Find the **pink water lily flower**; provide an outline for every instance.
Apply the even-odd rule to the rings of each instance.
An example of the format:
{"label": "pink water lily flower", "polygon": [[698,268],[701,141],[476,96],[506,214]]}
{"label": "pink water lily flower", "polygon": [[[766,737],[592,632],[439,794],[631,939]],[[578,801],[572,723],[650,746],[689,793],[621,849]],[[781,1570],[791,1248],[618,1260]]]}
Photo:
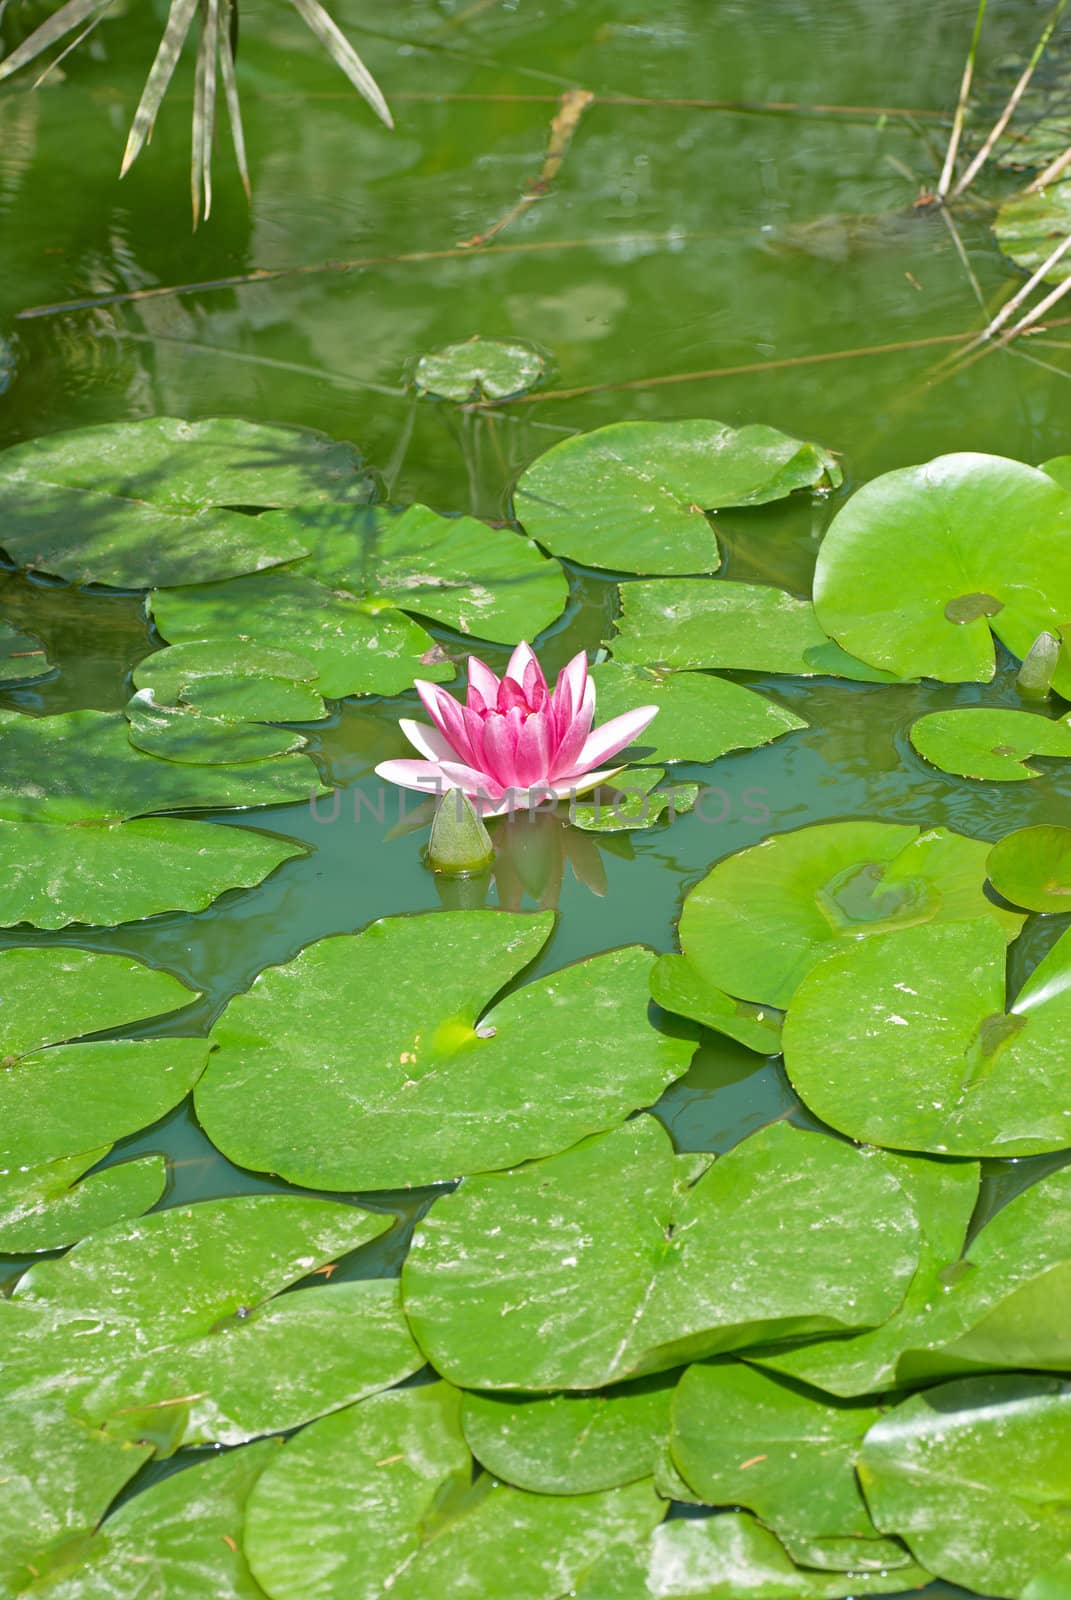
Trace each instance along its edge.
{"label": "pink water lily flower", "polygon": [[644,706],[615,717],[594,732],[595,686],[589,678],[585,653],[581,652],[562,670],[552,692],[530,645],[521,642],[514,651],[502,680],[474,655],[468,658],[468,691],[464,706],[438,685],[418,680],[414,685],[435,726],[404,719],[398,725],[424,759],[390,760],[375,767],[378,775],[391,783],[426,793],[441,793],[449,788],[462,790],[487,817],[590,791],[622,770],[621,766],[598,768],[638,738],[657,714],[657,706]]}

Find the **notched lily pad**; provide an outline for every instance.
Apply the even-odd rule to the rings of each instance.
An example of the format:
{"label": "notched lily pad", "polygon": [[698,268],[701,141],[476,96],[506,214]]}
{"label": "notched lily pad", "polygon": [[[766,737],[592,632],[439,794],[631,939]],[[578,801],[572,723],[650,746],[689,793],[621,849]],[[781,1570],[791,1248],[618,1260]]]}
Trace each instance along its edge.
{"label": "notched lily pad", "polygon": [[658,763],[685,761],[711,762],[732,750],[755,748],[808,725],[801,718],[753,691],[707,673],[680,671],[659,672],[610,660],[590,669],[596,688],[600,718],[608,719],[642,704],[657,704],[660,712],[631,758]]}
{"label": "notched lily pad", "polygon": [[1053,825],[1041,825],[1018,830],[1005,836],[992,848],[988,860],[988,874],[994,888],[1008,901],[1032,911],[1048,913],[1071,912],[1071,829]]}
{"label": "notched lily pad", "polygon": [[[359,935],[331,937],[309,946],[291,963],[262,972],[248,993],[231,1001],[211,1034],[217,1051],[197,1096],[197,1112],[211,1139],[234,1161],[317,1189],[368,1190],[427,1184],[552,1153],[652,1102],[688,1065],[694,1045],[659,1033],[648,1020],[647,977],[653,956],[639,946],[608,952],[525,985],[493,1005],[494,996],[537,956],[550,934],[553,917],[486,911],[458,911],[380,920]],[[295,1093],[301,1096],[302,1116],[294,1119]]]}
{"label": "notched lily pad", "polygon": [[225,637],[194,640],[162,649],[143,659],[134,670],[133,681],[136,691],[150,693],[158,704],[195,710],[206,716],[239,722],[251,721],[298,722],[318,720],[327,715],[323,700],[314,687],[319,672],[312,658],[290,651],[250,645]]}
{"label": "notched lily pad", "polygon": [[713,420],[665,422],[621,422],[569,438],[540,456],[520,477],[514,498],[517,515],[525,529],[551,552],[596,567],[628,572],[678,574],[717,571],[721,557],[708,513],[724,507],[765,504],[801,489],[838,485],[842,472],[830,452],[764,425],[752,424],[737,429]]}
{"label": "notched lily pad", "polygon": [[720,1158],[695,1181],[694,1162],[676,1157],[663,1127],[646,1115],[551,1159],[499,1174],[466,1179],[457,1191],[436,1201],[417,1229],[402,1275],[405,1308],[414,1334],[437,1370],[466,1387],[493,1390],[586,1390],[716,1353],[883,1323],[900,1305],[918,1262],[918,1222],[909,1201],[882,1161],[821,1134],[803,1133],[782,1122],[764,1128]]}
{"label": "notched lily pad", "polygon": [[[995,671],[994,635],[1021,660],[1042,631],[1059,632],[1071,617],[1071,496],[1041,470],[1002,457],[962,452],[884,474],[859,489],[833,519],[819,551],[814,582],[814,601],[819,623],[846,651],[901,677],[929,677],[948,682],[990,681]],[[1071,665],[1065,663],[1054,678],[1057,691],[1071,697]]]}
{"label": "notched lily pad", "polygon": [[166,1163],[162,1155],[152,1155],[106,1168],[86,1178],[82,1175],[108,1154],[109,1146],[42,1165],[0,1175],[0,1253],[27,1254],[64,1248],[101,1229],[149,1210],[163,1195],[167,1181]]}
{"label": "notched lily pad", "polygon": [[672,669],[719,668],[749,670],[799,676],[825,675],[869,682],[896,682],[896,676],[852,658],[821,630],[811,603],[772,586],[692,578],[683,580],[668,579],[621,584],[621,611],[611,649],[615,661]]}
{"label": "notched lily pad", "polygon": [[927,714],[913,724],[909,734],[914,748],[928,762],[946,772],[965,777],[1010,782],[1026,781],[1043,775],[1041,770],[1028,764],[1032,756],[1071,758],[1071,717],[1055,720],[1026,711],[968,707]]}
{"label": "notched lily pad", "polygon": [[969,1156],[1014,1157],[1061,1149],[1071,1143],[1071,1097],[1061,1065],[1071,1020],[1071,941],[1059,940],[1006,1011],[1005,942],[1003,931],[988,919],[910,927],[891,939],[863,941],[822,962],[803,980],[789,1007],[783,1034],[785,1064],[796,1091],[813,1113],[849,1137],[896,1148]]}
{"label": "notched lily pad", "polygon": [[459,403],[509,399],[521,395],[537,385],[544,373],[546,364],[538,350],[526,343],[475,336],[421,357],[415,368],[413,383],[418,393],[432,398],[451,400]]}
{"label": "notched lily pad", "polygon": [[296,732],[259,723],[243,722],[208,715],[193,708],[158,705],[151,690],[140,690],[124,707],[130,742],[138,750],[161,759],[196,765],[240,765],[303,750],[307,741]]}

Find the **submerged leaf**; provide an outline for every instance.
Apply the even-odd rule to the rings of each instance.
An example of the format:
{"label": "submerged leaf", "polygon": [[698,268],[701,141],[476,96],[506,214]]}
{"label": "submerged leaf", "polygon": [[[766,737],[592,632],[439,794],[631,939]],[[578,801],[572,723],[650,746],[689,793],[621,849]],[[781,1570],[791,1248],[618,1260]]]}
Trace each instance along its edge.
{"label": "submerged leaf", "polygon": [[475,337],[422,356],[416,366],[413,383],[419,394],[462,403],[515,398],[535,387],[545,371],[546,362],[535,348],[521,341]]}
{"label": "submerged leaf", "polygon": [[35,636],[25,633],[0,620],[0,686],[5,688],[38,679],[54,669],[40,640]]}
{"label": "submerged leaf", "polygon": [[737,429],[713,420],[617,423],[567,439],[540,456],[522,475],[515,492],[516,513],[527,531],[553,553],[593,566],[629,572],[678,574],[717,571],[721,561],[709,513],[723,507],[765,504],[799,489],[840,483],[840,470],[830,453],[763,425],[753,424]]}

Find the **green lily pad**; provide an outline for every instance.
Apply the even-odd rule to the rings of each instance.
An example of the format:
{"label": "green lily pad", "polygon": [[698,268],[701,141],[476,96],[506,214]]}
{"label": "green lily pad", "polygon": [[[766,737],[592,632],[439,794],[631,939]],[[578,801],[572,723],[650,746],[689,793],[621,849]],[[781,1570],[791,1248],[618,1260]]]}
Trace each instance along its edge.
{"label": "green lily pad", "polygon": [[543,375],[546,363],[537,349],[521,341],[486,338],[477,336],[422,356],[416,366],[413,382],[418,393],[434,398],[451,400],[459,403],[509,399],[525,393],[536,385]]}
{"label": "green lily pad", "polygon": [[988,862],[988,874],[994,888],[1006,899],[1031,911],[1052,913],[1071,911],[1071,828],[1049,825],[1041,825],[1018,830],[1005,836],[991,850]]}
{"label": "green lily pad", "polygon": [[210,1441],[232,1446],[267,1432],[288,1430],[403,1381],[425,1364],[410,1334],[401,1309],[400,1288],[397,1279],[371,1279],[342,1282],[279,1295],[242,1316],[226,1317],[210,1332],[107,1373],[80,1400],[80,1411],[105,1427],[111,1437],[157,1437],[161,1452]]}
{"label": "green lily pad", "polygon": [[271,1464],[282,1445],[272,1440],[190,1466],[163,1479],[125,1501],[90,1537],[73,1543],[54,1559],[56,1574],[39,1589],[53,1600],[115,1600],[115,1596],[141,1594],[164,1600],[263,1600],[263,1592],[252,1576],[242,1547],[244,1516],[249,1494],[266,1464]]}
{"label": "green lily pad", "polygon": [[1065,937],[1053,948],[1006,1011],[1005,933],[988,919],[907,928],[894,939],[863,941],[825,960],[804,979],[790,1005],[783,1029],[785,1065],[795,1090],[814,1114],[852,1138],[897,1148],[967,1156],[1015,1157],[1060,1149],[1071,1144],[1071,1099],[1062,1068],[1071,1016],[1071,945]]}
{"label": "green lily pad", "polygon": [[[994,234],[1001,251],[1020,268],[1032,275],[1051,255],[1058,244],[1071,230],[1071,183],[1066,181],[1049,184],[1039,192],[1012,194],[999,206],[993,225]],[[1050,267],[1043,281],[1055,283],[1065,281],[1070,269],[1066,254]],[[1052,151],[1053,159],[1067,146],[1068,137],[1064,132],[1059,148]]]}
{"label": "green lily pad", "polygon": [[139,691],[125,706],[129,741],[138,750],[162,759],[198,765],[244,764],[304,749],[307,742],[300,734],[260,723],[242,722],[207,715],[193,708],[158,705],[151,691]]}
{"label": "green lily pad", "polygon": [[731,1038],[762,1055],[780,1054],[783,1012],[774,1007],[738,1000],[705,980],[697,968],[686,956],[669,953],[659,957],[651,971],[651,993],[654,1000],[664,1009],[687,1017]]}
{"label": "green lily pad", "polygon": [[664,788],[657,787],[666,776],[665,769],[656,767],[629,767],[602,785],[592,797],[582,800],[572,799],[569,806],[569,820],[574,826],[587,832],[608,833],[650,828],[660,822],[668,813],[671,820],[677,815],[691,810],[699,791],[698,783],[672,782]]}
{"label": "green lily pad", "polygon": [[[284,862],[306,853],[303,845],[246,829],[194,821],[152,818],[122,823],[103,818],[44,821],[0,821],[0,926],[24,924],[53,929],[71,925],[112,926],[169,911],[195,911],[204,908],[228,890],[256,886]],[[48,874],[41,873],[40,862],[48,861]]]}
{"label": "green lily pad", "polygon": [[338,1600],[378,1600],[405,1564],[417,1558],[425,1534],[469,1486],[472,1462],[459,1425],[460,1395],[443,1383],[386,1392],[318,1421],[288,1443],[262,1474],[247,1505],[244,1548],[257,1580],[274,1600]]}
{"label": "green lily pad", "polygon": [[1066,1166],[1039,1179],[1005,1205],[973,1238],[961,1261],[956,1251],[941,1277],[941,1291],[931,1297],[928,1317],[918,1319],[898,1364],[896,1379],[913,1385],[922,1380],[996,1368],[1071,1369],[1067,1330],[1071,1299],[1071,1169]]}
{"label": "green lily pad", "polygon": [[[687,895],[678,926],[686,973],[675,956],[663,957],[656,971],[694,996],[687,1014],[695,1016],[709,994],[710,1016],[698,1018],[720,1029],[726,996],[784,1010],[805,975],[837,949],[922,924],[990,915],[1009,941],[1018,933],[1024,919],[991,903],[984,894],[989,844],[941,828],[922,831],[912,825],[855,821],[820,824],[774,836],[720,861]],[[771,1026],[766,1017],[749,1019]]]}
{"label": "green lily pad", "polygon": [[[940,457],[925,465],[888,472],[859,489],[833,519],[818,554],[813,595],[819,624],[849,652],[902,677],[929,677],[948,682],[989,681],[995,672],[994,634],[1020,660],[1043,630],[1058,634],[1071,617],[1071,496],[1039,469],[997,456],[963,453]],[[1057,691],[1071,696],[1071,664],[1063,664],[1054,680]]]}
{"label": "green lily pad", "polygon": [[[351,1206],[294,1196],[246,1195],[153,1212],[137,1220],[117,1223],[82,1240],[64,1256],[36,1262],[19,1280],[10,1300],[0,1302],[7,1391],[15,1397],[61,1393],[72,1408],[84,1405],[93,1421],[114,1421],[119,1436],[149,1437],[166,1454],[188,1433],[197,1438],[203,1431],[286,1426],[346,1400],[355,1362],[338,1348],[322,1373],[287,1373],[280,1363],[284,1351],[294,1363],[302,1326],[310,1335],[309,1348],[323,1347],[302,1310],[274,1305],[275,1297],[295,1281],[383,1233],[391,1221]],[[113,1415],[109,1397],[125,1395],[129,1384],[135,1402],[148,1384],[164,1404]],[[175,1396],[168,1381],[185,1363],[187,1375],[202,1375],[219,1388]],[[253,1315],[264,1302],[273,1302],[266,1327]],[[218,1350],[205,1352],[206,1339],[218,1341]],[[280,1331],[279,1319],[298,1318]]]}
{"label": "green lily pad", "polygon": [[0,1432],[0,1484],[3,1488],[5,1514],[0,1524],[0,1596],[16,1596],[32,1586],[35,1578],[52,1568],[62,1568],[65,1556],[78,1550],[81,1541],[89,1537],[111,1502],[151,1453],[150,1447],[115,1442],[70,1416],[61,1398],[22,1405],[5,1399],[3,1428]]}
{"label": "green lily pad", "polygon": [[611,649],[615,661],[671,669],[720,668],[749,670],[799,676],[825,675],[871,682],[895,682],[897,678],[854,659],[823,633],[810,602],[771,586],[696,578],[684,580],[666,579],[620,585],[621,611]]}
{"label": "green lily pad", "polygon": [[[179,979],[124,956],[54,946],[46,948],[11,948],[0,951],[0,1071],[19,1064],[16,1059],[47,1046],[157,1016],[187,1004],[195,995]],[[47,995],[47,1011],[41,999]]]}
{"label": "green lily pad", "polygon": [[912,1397],[876,1423],[864,1443],[857,1467],[876,1524],[903,1537],[917,1559],[936,1575],[967,1588],[1020,1600],[1030,1583],[1071,1553],[1071,1452],[1067,1447],[1071,1418],[1071,1384],[1052,1379],[1009,1375],[960,1380]]}
{"label": "green lily pad", "polygon": [[[37,1167],[88,1152],[100,1160],[104,1147],[157,1121],[183,1099],[202,1073],[210,1048],[207,1039],[181,1038],[117,1040],[57,1045],[23,1055],[11,1054],[0,1072],[0,1172]],[[110,973],[93,965],[85,975],[106,983]],[[103,956],[96,960],[130,967],[121,957]],[[24,953],[55,955],[54,951]]]}
{"label": "green lily pad", "polygon": [[948,1298],[951,1285],[945,1278],[960,1257],[979,1192],[980,1170],[977,1163],[936,1161],[921,1157],[896,1157],[893,1170],[915,1209],[921,1228],[920,1262],[901,1308],[881,1327],[848,1338],[813,1341],[794,1350],[758,1355],[755,1360],[790,1378],[845,1398],[893,1389],[898,1383],[898,1364],[903,1353],[929,1337],[935,1307]]}
{"label": "green lily pad", "polygon": [[163,1155],[152,1155],[108,1168],[78,1182],[81,1176],[108,1153],[110,1146],[24,1170],[0,1174],[0,1252],[23,1254],[60,1249],[115,1223],[145,1213],[163,1196],[168,1178]]}
{"label": "green lily pad", "polygon": [[967,707],[929,714],[917,720],[910,729],[911,743],[922,757],[940,770],[969,778],[1011,782],[1026,781],[1043,775],[1041,770],[1028,764],[1030,756],[1071,757],[1071,717],[1056,721],[1027,711]]}
{"label": "green lily pad", "polygon": [[537,635],[560,615],[568,598],[568,583],[558,562],[546,558],[534,543],[507,528],[494,528],[472,517],[444,517],[419,504],[400,511],[377,506],[359,511],[340,507],[278,513],[265,520],[304,542],[311,553],[297,569],[331,588],[369,597],[380,608],[390,605],[428,617],[469,636],[511,644]]}
{"label": "green lily pad", "polygon": [[[262,972],[248,993],[231,1001],[211,1034],[217,1050],[197,1095],[197,1114],[213,1142],[239,1165],[270,1171],[311,1188],[369,1190],[427,1184],[550,1154],[650,1103],[687,1068],[694,1044],[658,1033],[648,1021],[646,987],[652,955],[638,946],[609,952],[543,977],[488,1008],[495,995],[538,955],[550,934],[553,917],[479,910],[383,919],[356,936],[335,936],[309,946],[291,963]],[[294,1117],[295,1095],[300,1096],[302,1115]]]}
{"label": "green lily pad", "polygon": [[311,793],[326,792],[311,761],[300,753],[236,766],[195,766],[156,759],[131,746],[123,713],[84,710],[40,718],[0,710],[0,733],[6,758],[0,771],[0,819],[76,823],[86,828],[93,822],[119,821],[163,811],[236,808],[309,800]]}
{"label": "green lily pad", "polygon": [[0,620],[0,686],[6,687],[36,680],[53,670],[44,647],[36,636],[24,633]]}
{"label": "green lily pad", "polygon": [[453,668],[428,633],[387,601],[330,588],[301,573],[256,574],[226,583],[157,590],[149,597],[150,612],[161,634],[173,645],[238,635],[241,642],[258,650],[280,648],[307,658],[317,669],[316,691],[325,697],[340,698],[353,694],[399,694],[410,688],[415,677],[437,682],[454,677]]}
{"label": "green lily pad", "polygon": [[679,574],[716,571],[721,564],[717,541],[707,514],[723,507],[757,505],[780,499],[799,489],[839,484],[841,469],[827,451],[763,425],[752,424],[736,429],[714,420],[620,422],[566,439],[538,458],[521,476],[514,495],[516,512],[525,530],[553,553],[591,566],[629,572]]}
{"label": "green lily pad", "polygon": [[151,693],[159,705],[191,708],[207,716],[234,721],[314,721],[327,715],[322,697],[313,687],[319,672],[312,658],[291,651],[260,648],[222,637],[191,641],[162,649],[143,659],[133,671],[134,688]]}
{"label": "green lily pad", "polygon": [[96,491],[186,514],[220,506],[260,508],[333,502],[362,503],[369,497],[369,482],[355,447],[313,430],[220,417],[191,422],[169,417],[152,417],[131,422],[111,423],[51,434],[17,445],[0,454],[0,478]]}
{"label": "green lily pad", "polygon": [[512,1595],[552,1600],[568,1592],[604,1551],[619,1543],[642,1543],[666,1510],[647,1481],[583,1496],[530,1494],[483,1476],[471,1482],[471,1459],[459,1425],[459,1395],[443,1383],[382,1394],[318,1422],[293,1441],[265,1471],[250,1498],[244,1546],[256,1578],[275,1600],[333,1600],[343,1592],[349,1600],[374,1600],[388,1592],[408,1600],[440,1600],[443,1595]]}
{"label": "green lily pad", "polygon": [[730,751],[759,747],[808,724],[788,710],[740,685],[705,673],[687,672],[664,673],[611,661],[592,667],[600,717],[608,719],[644,703],[659,706],[658,718],[640,741],[645,761],[661,763],[682,761],[711,762]]}
{"label": "green lily pad", "polygon": [[522,1489],[544,1494],[588,1494],[651,1477],[659,1448],[668,1435],[673,1386],[664,1379],[644,1379],[593,1395],[507,1396],[466,1393],[461,1414],[463,1433],[474,1456],[494,1476]]}
{"label": "green lily pad", "polygon": [[880,1325],[897,1309],[918,1263],[918,1223],[906,1196],[882,1161],[840,1142],[779,1123],[765,1127],[719,1159],[690,1187],[678,1192],[678,1178],[692,1175],[655,1119],[643,1116],[552,1159],[509,1172],[466,1179],[457,1191],[436,1201],[417,1229],[402,1275],[404,1303],[414,1335],[439,1372],[467,1388],[539,1391],[589,1389],[705,1356],[789,1338]]}
{"label": "green lily pad", "polygon": [[756,1513],[790,1550],[795,1560],[814,1567],[856,1570],[905,1566],[910,1558],[902,1547],[878,1536],[857,1483],[854,1462],[864,1436],[881,1414],[874,1406],[823,1398],[736,1361],[688,1367],[674,1396],[670,1451],[678,1471],[707,1504],[743,1506]]}
{"label": "green lily pad", "polygon": [[855,1596],[905,1592],[929,1582],[929,1575],[914,1565],[885,1572],[826,1572],[797,1567],[777,1538],[749,1514],[736,1512],[697,1518],[670,1519],[654,1530],[645,1550],[620,1548],[602,1559],[576,1591],[577,1600],[743,1600],[848,1600]]}
{"label": "green lily pad", "polygon": [[[1071,455],[1060,455],[1039,464],[1039,470],[1052,478],[1064,489],[1071,489]],[[1061,260],[1056,270],[1057,273],[1064,271],[1064,264]]]}

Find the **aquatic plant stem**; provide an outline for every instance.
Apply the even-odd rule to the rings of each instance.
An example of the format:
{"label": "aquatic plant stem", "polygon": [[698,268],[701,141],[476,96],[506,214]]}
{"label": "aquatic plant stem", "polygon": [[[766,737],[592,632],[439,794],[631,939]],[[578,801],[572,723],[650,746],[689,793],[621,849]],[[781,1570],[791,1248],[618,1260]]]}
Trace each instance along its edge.
{"label": "aquatic plant stem", "polygon": [[583,113],[592,104],[594,97],[591,91],[584,89],[573,89],[560,96],[559,108],[551,123],[547,152],[539,175],[528,186],[518,201],[496,222],[484,232],[458,242],[458,249],[468,249],[488,243],[547,193],[557,177]]}
{"label": "aquatic plant stem", "polygon": [[1035,70],[1066,7],[1067,0],[1059,0],[1043,31],[1027,64],[1015,85],[1002,112],[980,148],[949,194],[949,200],[955,200],[967,189],[983,166],[1008,125],[1033,76]]}
{"label": "aquatic plant stem", "polygon": [[1041,191],[1050,184],[1060,179],[1071,164],[1071,145],[1058,157],[1037,177],[1022,192],[1027,195]]}
{"label": "aquatic plant stem", "polygon": [[937,199],[943,203],[949,192],[954,172],[965,116],[967,103],[972,83],[976,56],[987,0],[979,0],[972,39],[964,67],[950,138],[936,192]]}

